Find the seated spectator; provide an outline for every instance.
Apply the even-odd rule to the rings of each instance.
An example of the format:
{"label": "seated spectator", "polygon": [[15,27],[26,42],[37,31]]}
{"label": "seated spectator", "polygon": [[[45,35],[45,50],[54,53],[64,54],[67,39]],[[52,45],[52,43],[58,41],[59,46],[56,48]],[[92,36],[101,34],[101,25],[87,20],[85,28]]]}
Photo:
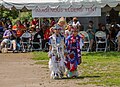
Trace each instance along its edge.
{"label": "seated spectator", "polygon": [[[105,25],[103,24],[100,25],[101,28],[98,29],[98,31],[101,31],[105,33],[106,34],[106,38],[102,38],[102,40],[99,36],[98,40],[102,41],[106,41],[104,40],[107,39],[107,48],[111,47],[110,46],[109,35],[110,37],[109,32],[108,30],[107,30]],[[103,45],[104,44],[100,44],[101,48]],[[96,39],[97,39],[97,38],[96,37]]]}
{"label": "seated spectator", "polygon": [[33,18],[32,23],[31,21],[31,25],[39,26],[37,25],[39,25],[39,21],[38,18]]}
{"label": "seated spectator", "polygon": [[16,24],[11,28],[16,31],[17,37],[17,43],[20,43],[20,38],[24,32],[25,30],[26,32],[26,29],[23,24],[22,24],[20,20],[17,20]]}
{"label": "seated spectator", "polygon": [[[36,34],[34,36],[33,42],[37,42],[40,43],[40,38],[42,41],[43,37],[43,32],[37,25],[36,30]],[[40,45],[36,44],[33,44],[33,47],[36,49],[40,48]]]}
{"label": "seated spectator", "polygon": [[41,28],[43,29],[43,33],[47,28],[49,25],[50,27],[50,23],[48,19],[47,18],[43,18],[43,22],[40,24],[42,25]]}
{"label": "seated spectator", "polygon": [[30,21],[29,23],[28,19],[25,19],[23,22],[24,27],[27,29],[30,27]]}
{"label": "seated spectator", "polygon": [[12,46],[13,50],[14,53],[16,50],[16,40],[17,36],[16,35],[16,31],[12,30],[12,27],[10,26],[9,25],[7,31],[6,29],[3,35],[3,41],[1,43],[1,49],[6,45],[4,44],[8,44],[10,41],[10,45],[11,43],[13,47]]}
{"label": "seated spectator", "polygon": [[2,21],[0,21],[0,32],[3,32],[4,31],[4,27],[3,26]]}
{"label": "seated spectator", "polygon": [[102,31],[106,33],[106,37],[108,41],[109,39],[109,32],[106,28],[105,25],[102,25],[101,27],[101,31]]}
{"label": "seated spectator", "polygon": [[[44,37],[43,44],[43,48],[44,48],[47,49],[49,47],[47,43],[48,42],[49,42],[50,33],[50,29],[51,28],[47,27],[44,33]],[[46,47],[46,48],[45,48],[45,47]]]}
{"label": "seated spectator", "polygon": [[21,37],[24,32],[25,30],[26,32],[26,29],[23,24],[22,24],[20,20],[19,19],[16,23],[16,25],[15,25],[11,28],[17,32],[17,37]]}

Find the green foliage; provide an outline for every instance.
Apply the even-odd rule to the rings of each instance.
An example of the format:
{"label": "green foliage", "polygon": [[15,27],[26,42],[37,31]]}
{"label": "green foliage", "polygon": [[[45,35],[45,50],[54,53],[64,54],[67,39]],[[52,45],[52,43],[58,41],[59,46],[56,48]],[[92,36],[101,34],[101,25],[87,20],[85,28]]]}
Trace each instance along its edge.
{"label": "green foliage", "polygon": [[25,21],[23,20],[25,19],[32,20],[32,16],[31,11],[25,12],[21,12],[18,10],[0,10],[0,18],[4,18],[2,17],[6,18],[10,18],[11,19],[13,24],[15,24],[17,20]]}
{"label": "green foliage", "polygon": [[26,19],[31,20],[32,19],[32,15],[31,12],[20,12],[19,16],[20,20],[24,21],[22,20]]}
{"label": "green foliage", "polygon": [[12,19],[16,19],[18,17],[19,13],[18,11],[5,10],[0,12],[2,12],[0,15],[0,17],[8,18]]}

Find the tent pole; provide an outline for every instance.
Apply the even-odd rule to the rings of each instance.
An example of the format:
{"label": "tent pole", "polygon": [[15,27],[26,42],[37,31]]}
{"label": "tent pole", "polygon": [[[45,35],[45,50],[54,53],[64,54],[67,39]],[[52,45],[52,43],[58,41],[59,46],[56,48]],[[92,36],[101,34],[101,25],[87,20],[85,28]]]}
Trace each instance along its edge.
{"label": "tent pole", "polygon": [[41,22],[41,18],[39,18],[39,27],[40,29]]}
{"label": "tent pole", "polygon": [[20,12],[21,13],[19,9],[19,14],[18,17],[20,21],[20,17],[21,15]]}

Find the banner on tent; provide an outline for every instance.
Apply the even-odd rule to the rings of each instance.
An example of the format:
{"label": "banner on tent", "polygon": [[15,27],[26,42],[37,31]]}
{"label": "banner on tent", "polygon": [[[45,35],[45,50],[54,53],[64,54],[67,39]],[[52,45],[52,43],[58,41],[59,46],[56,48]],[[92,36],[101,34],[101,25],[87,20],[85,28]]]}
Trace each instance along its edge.
{"label": "banner on tent", "polygon": [[41,8],[37,7],[36,8],[32,10],[32,16],[35,17],[61,17],[62,16],[67,17],[71,17],[75,16],[80,17],[88,17],[97,16],[101,16],[101,8],[94,5],[90,6],[85,6],[83,5],[79,7],[72,6],[65,8],[67,7],[59,7],[61,6],[55,7],[49,7],[49,6],[45,8]]}

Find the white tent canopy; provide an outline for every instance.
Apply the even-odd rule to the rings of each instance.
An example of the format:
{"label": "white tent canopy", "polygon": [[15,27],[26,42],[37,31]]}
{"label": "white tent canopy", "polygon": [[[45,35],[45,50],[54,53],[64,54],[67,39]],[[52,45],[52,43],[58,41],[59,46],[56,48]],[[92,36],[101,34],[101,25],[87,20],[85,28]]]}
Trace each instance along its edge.
{"label": "white tent canopy", "polygon": [[13,6],[17,9],[21,9],[25,7],[29,10],[31,10],[35,8],[37,6],[41,7],[39,8],[43,7],[41,8],[49,6],[50,7],[62,6],[61,7],[63,6],[64,7],[69,7],[70,5],[74,5],[78,6],[83,4],[86,5],[90,4],[88,5],[92,4],[93,5],[94,4],[101,7],[102,8],[106,6],[107,3],[110,7],[116,7],[119,3],[120,5],[120,0],[28,0],[30,1],[26,0],[0,0],[0,5],[5,7],[6,8],[11,9]]}
{"label": "white tent canopy", "polygon": [[[17,9],[24,10],[22,11],[32,10],[33,17],[43,17],[45,14],[44,15],[45,11],[44,13],[43,10],[50,9],[51,11],[51,9],[55,10],[52,8],[57,8],[55,9],[60,8],[60,9],[63,8],[61,9],[65,8],[64,9],[72,7],[72,9],[79,9],[83,4],[84,10],[84,11],[80,13],[80,11],[74,12],[75,13],[70,12],[72,13],[68,12],[66,14],[66,10],[62,11],[61,13],[57,12],[57,13],[53,12],[52,11],[51,16],[48,10],[46,14],[46,17],[53,16],[58,17],[59,14],[59,16],[63,15],[62,12],[64,12],[64,15],[72,16],[76,16],[74,15],[79,16],[77,15],[82,16],[100,16],[101,14],[101,9],[102,7],[102,12],[107,12],[111,10],[113,8],[115,9],[113,10],[120,11],[120,0],[28,0],[30,1],[26,0],[0,0],[0,8],[6,8],[10,10],[13,9],[11,10]],[[90,12],[86,12],[86,7],[90,7],[90,9],[93,5],[94,6],[98,9],[95,12],[91,13]],[[35,9],[37,8],[41,8],[39,10],[39,13],[38,10],[34,10]],[[36,16],[36,11],[37,11],[38,14]],[[42,14],[40,13],[43,12]],[[72,15],[69,15],[70,14]]]}

